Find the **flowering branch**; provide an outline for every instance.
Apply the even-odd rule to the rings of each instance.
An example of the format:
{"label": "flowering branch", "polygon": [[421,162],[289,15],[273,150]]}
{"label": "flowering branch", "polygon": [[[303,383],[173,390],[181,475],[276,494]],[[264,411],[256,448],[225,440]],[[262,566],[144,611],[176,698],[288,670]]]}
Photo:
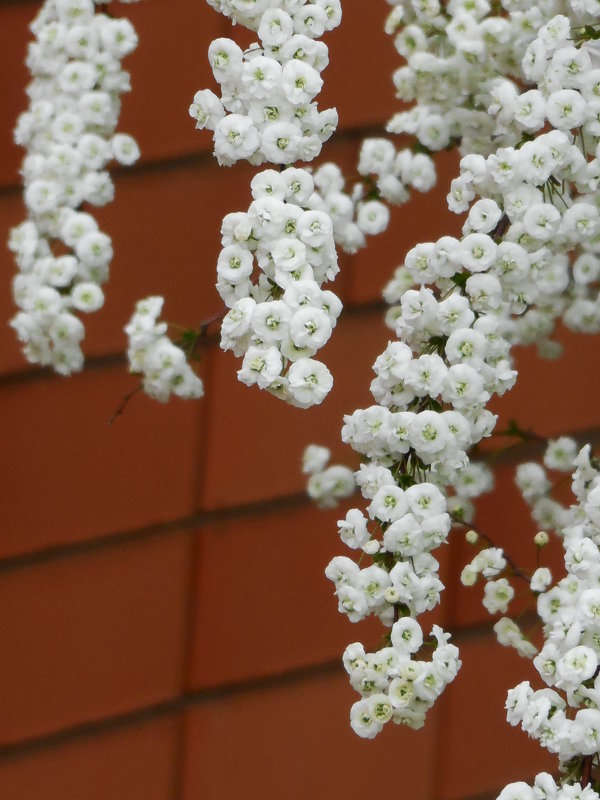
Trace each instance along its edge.
{"label": "flowering branch", "polygon": [[104,304],[102,285],[107,279],[113,249],[108,235],[100,231],[93,215],[81,209],[85,206],[101,206],[111,201],[115,190],[106,166],[113,158],[123,165],[134,164],[140,153],[131,135],[115,134],[121,94],[129,89],[129,75],[120,68],[120,61],[138,45],[133,25],[124,19],[112,19],[102,12],[104,5],[95,12],[92,0],[47,0],[31,26],[37,40],[29,46],[28,65],[34,78],[27,88],[31,107],[19,117],[14,140],[28,150],[22,166],[28,219],[12,231],[9,244],[20,271],[13,281],[13,291],[20,310],[11,322],[23,346],[26,357],[34,363],[50,366],[65,375],[83,368],[83,356],[80,345],[86,331],[78,315],[96,311]]}

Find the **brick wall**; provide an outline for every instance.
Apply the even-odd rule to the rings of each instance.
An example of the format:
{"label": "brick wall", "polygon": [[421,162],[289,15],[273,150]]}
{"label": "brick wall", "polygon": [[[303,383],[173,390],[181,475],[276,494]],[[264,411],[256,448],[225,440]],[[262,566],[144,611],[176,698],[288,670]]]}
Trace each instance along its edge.
{"label": "brick wall", "polygon": [[[389,337],[381,321],[380,289],[409,246],[458,229],[457,220],[441,209],[455,159],[441,158],[441,189],[393,212],[393,229],[356,257],[345,258],[339,284],[347,310],[323,356],[334,372],[336,385],[325,405],[304,413],[236,382],[236,361],[209,340],[200,367],[208,391],[203,401],[159,405],[137,394],[112,426],[107,422],[136,381],[125,372],[123,328],[138,297],[164,292],[168,318],[192,325],[221,308],[213,286],[221,216],[248,206],[250,167],[218,168],[210,155],[210,136],[195,132],[186,109],[196,89],[211,85],[205,54],[210,39],[230,32],[228,23],[199,0],[149,0],[126,9],[140,33],[140,47],[129,60],[135,93],[125,97],[121,129],[135,134],[143,148],[143,163],[116,174],[116,200],[99,215],[116,248],[105,308],[88,322],[85,372],[66,380],[24,363],[9,327],[0,325],[0,407],[4,426],[3,523],[0,541],[0,695],[0,797],[4,800],[242,800],[339,796],[354,800],[373,790],[418,800],[491,797],[509,779],[529,779],[541,768],[555,766],[524,735],[504,724],[505,689],[526,677],[518,657],[494,644],[483,612],[462,589],[435,614],[462,646],[464,669],[420,732],[389,728],[376,741],[358,741],[347,725],[348,710],[355,697],[339,664],[343,647],[356,638],[376,641],[377,626],[352,626],[339,616],[323,571],[332,555],[343,552],[335,531],[338,512],[317,512],[305,499],[298,464],[305,443],[316,440],[345,455],[338,441],[342,414],[369,401],[370,365]],[[398,61],[381,28],[387,4],[345,0],[343,26],[328,37],[332,57],[321,104],[337,104],[342,128],[324,154],[351,166],[362,134],[377,129],[395,108],[389,76]],[[598,409],[590,400],[597,385],[598,341],[565,335],[566,357],[559,365],[520,352],[521,381],[496,409],[546,434],[598,426]],[[24,213],[17,178],[21,155],[9,134],[24,103],[26,28],[39,3],[23,0],[0,0],[0,30],[4,31],[3,101],[0,107],[0,215],[3,239]],[[527,564],[531,526],[512,484],[511,466],[505,462],[498,470],[498,494],[482,506],[481,523],[500,543],[508,543]],[[457,535],[442,556],[447,583],[455,589],[466,546]],[[0,250],[2,319],[12,317],[10,253]]]}

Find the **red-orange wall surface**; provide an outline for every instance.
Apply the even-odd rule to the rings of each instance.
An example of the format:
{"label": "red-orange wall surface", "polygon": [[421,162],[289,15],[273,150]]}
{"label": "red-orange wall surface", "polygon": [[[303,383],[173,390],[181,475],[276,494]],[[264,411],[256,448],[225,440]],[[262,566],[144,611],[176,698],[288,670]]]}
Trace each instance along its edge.
{"label": "red-orange wall surface", "polygon": [[[419,732],[390,726],[374,741],[360,740],[350,731],[347,712],[356,698],[341,667],[342,649],[356,638],[374,645],[381,633],[375,624],[352,625],[340,616],[324,568],[332,556],[344,552],[335,532],[340,511],[317,511],[306,498],[299,460],[307,442],[330,445],[336,459],[352,461],[339,436],[343,413],[370,404],[371,364],[391,335],[382,323],[381,289],[410,245],[460,230],[461,221],[445,210],[444,198],[458,161],[446,153],[439,158],[440,188],[392,212],[392,228],[355,257],[344,257],[337,288],[347,309],[323,355],[335,377],[335,388],[322,406],[303,412],[236,381],[237,359],[220,351],[214,335],[203,350],[200,371],[207,389],[203,400],[159,404],[137,393],[111,426],[107,423],[137,380],[126,372],[124,327],[138,298],[164,293],[166,318],[192,327],[221,309],[214,285],[222,215],[248,207],[251,167],[219,168],[212,156],[210,134],[195,131],[187,110],[196,89],[214,86],[205,55],[211,39],[232,34],[229,23],[200,0],[145,0],[113,10],[134,20],[141,43],[125,64],[132,74],[133,93],[124,97],[121,129],[137,137],[143,153],[141,164],[115,172],[116,199],[97,214],[115,249],[104,309],[87,322],[85,370],[67,379],[25,363],[8,322],[14,312],[10,287],[14,266],[7,250],[0,250],[0,405],[3,453],[0,555],[0,797],[4,800],[250,800],[382,796],[413,800],[493,797],[508,780],[528,779],[555,762],[503,720],[506,689],[532,674],[525,661],[495,643],[478,588],[466,593],[456,578],[470,554],[458,532],[440,558],[449,588],[435,619],[451,630],[462,651],[463,670]],[[344,0],[344,23],[327,37],[331,57],[320,105],[337,105],[341,126],[322,154],[352,172],[361,137],[379,132],[397,107],[390,75],[400,62],[382,27],[388,5],[382,0]],[[595,401],[599,347],[597,340],[563,334],[567,353],[560,362],[543,362],[526,350],[518,354],[519,384],[496,407],[504,421],[512,417],[546,435],[595,428],[600,421]],[[27,26],[41,4],[27,0],[0,0],[3,87],[0,108],[0,238],[24,217],[18,171],[22,153],[12,142],[11,129],[25,103]],[[512,484],[512,465],[505,460],[497,471],[497,493],[480,505],[479,524],[530,565],[534,528]]]}

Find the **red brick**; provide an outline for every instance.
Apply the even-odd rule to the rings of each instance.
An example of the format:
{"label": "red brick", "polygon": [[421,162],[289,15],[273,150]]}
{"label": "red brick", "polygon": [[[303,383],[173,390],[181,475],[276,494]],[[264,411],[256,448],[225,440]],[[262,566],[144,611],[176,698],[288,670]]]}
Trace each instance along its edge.
{"label": "red brick", "polygon": [[[86,333],[83,349],[87,356],[125,351],[126,339],[123,329],[133,312],[136,301],[153,293],[165,296],[164,318],[171,322],[192,327],[221,310],[223,303],[215,288],[217,259],[220,248],[220,229],[223,216],[230,211],[246,209],[251,201],[250,182],[252,171],[247,165],[239,165],[231,169],[221,169],[210,161],[195,169],[189,166],[123,173],[116,179],[116,193],[114,202],[94,213],[102,229],[112,237],[114,253],[110,277],[104,288],[106,302],[101,310],[83,317]],[[1,359],[0,370],[28,369],[12,329],[5,325],[0,330]],[[0,307],[5,319],[10,319],[16,312],[9,283],[17,270],[10,253],[6,249],[0,257],[7,265],[3,271]],[[0,200],[0,214],[10,228],[24,220],[21,197],[15,193]]]}
{"label": "red brick", "polygon": [[[180,0],[177,14],[170,13],[166,2],[154,2],[116,10],[117,15],[131,18],[139,37],[138,49],[123,62],[132,77],[132,93],[124,96],[119,129],[133,134],[139,141],[145,162],[212,149],[212,137],[208,131],[196,131],[187,111],[194,94],[201,87],[220,91],[208,64],[207,53],[210,42],[221,35],[247,41],[253,37],[204,4],[189,0]],[[335,104],[340,114],[340,127],[344,128],[384,123],[398,107],[390,74],[401,63],[391,40],[383,31],[384,7],[371,13],[368,26],[364,24],[364,8],[345,7],[343,25],[325,38],[330,50],[331,64],[324,73],[325,87],[318,99],[321,109]],[[24,64],[27,43],[33,38],[27,27],[37,10],[32,3],[3,5],[0,18],[1,29],[12,31],[8,39],[6,86],[0,126],[3,132],[0,184],[16,183],[23,151],[12,143],[12,131],[18,114],[26,108],[27,100],[24,90],[29,76]],[[369,60],[368,52],[377,52],[377,57]],[[350,58],[358,46],[361,51]]]}
{"label": "red brick", "polygon": [[178,0],[176,14],[169,0],[158,1],[119,8],[118,15],[130,18],[138,32],[139,42],[137,50],[124,61],[124,67],[132,73],[132,93],[123,97],[123,110],[118,129],[132,133],[140,143],[144,160],[154,160],[202,150],[212,150],[212,134],[207,131],[197,131],[187,111],[197,89],[209,88],[218,93],[219,88],[214,79],[207,58],[208,47],[214,38],[231,35],[231,26],[228,20],[203,3],[192,0]]}
{"label": "red brick", "polygon": [[392,81],[392,72],[401,65],[401,60],[394,47],[392,38],[384,34],[383,25],[389,9],[384,5],[369,5],[367,14],[364,4],[356,3],[345,3],[343,9],[343,18],[340,26],[323,38],[330,50],[330,63],[322,75],[324,82],[323,90],[317,98],[320,108],[333,106],[337,108],[340,120],[340,129],[370,125],[383,127],[391,115],[400,109]]}
{"label": "red brick", "polygon": [[175,766],[174,759],[177,722],[171,719],[161,719],[142,726],[128,727],[116,732],[82,739],[64,746],[27,754],[0,763],[0,795],[9,800],[78,800],[83,797],[89,800],[132,800],[139,797],[145,800],[171,800]]}
{"label": "red brick", "polygon": [[6,573],[0,577],[0,612],[4,646],[0,677],[5,699],[0,724],[0,741],[4,743],[24,740],[84,722],[150,705],[180,694],[188,589],[189,535],[178,534]]}
{"label": "red brick", "polygon": [[354,555],[338,540],[336,520],[345,516],[345,510],[337,509],[324,511],[308,506],[250,516],[207,525],[199,531],[200,545],[196,571],[196,616],[189,683],[193,689],[224,684],[268,675],[341,657],[346,645],[358,638],[373,647],[385,632],[379,620],[354,626],[338,612],[331,582],[324,577],[325,567],[335,555]]}
{"label": "red brick", "polygon": [[385,347],[387,336],[379,312],[357,316],[344,317],[335,329],[331,340],[318,356],[330,369],[334,377],[334,389],[321,405],[308,410],[294,408],[253,387],[249,388],[237,381],[236,373],[242,364],[229,353],[216,358],[212,377],[210,407],[211,425],[204,444],[205,478],[199,491],[203,507],[212,508],[279,496],[304,490],[304,479],[300,471],[300,460],[305,446],[312,441],[334,447],[336,455],[348,461],[353,455],[351,449],[341,449],[339,445],[343,414],[352,412],[355,408],[373,403],[368,387],[372,378],[371,366],[375,358]]}
{"label": "red brick", "polygon": [[[14,303],[11,286],[13,277],[17,270],[12,254],[8,249],[3,240],[0,247],[0,317],[3,322],[0,326],[0,374],[12,371],[30,370],[34,368],[28,365],[21,352],[21,347],[12,328],[8,327],[8,322],[18,310]],[[5,237],[11,228],[21,223],[25,218],[24,206],[19,192],[15,191],[0,197],[0,218]]]}
{"label": "red brick", "polygon": [[[231,27],[227,20],[202,3],[191,0],[179,0],[177,14],[171,12],[166,2],[157,2],[118,8],[112,12],[131,19],[139,36],[138,49],[123,61],[123,67],[131,73],[132,93],[124,95],[118,130],[130,133],[139,141],[143,162],[213,149],[211,132],[197,131],[187,111],[194,94],[200,88],[218,89],[209,66],[207,56],[208,46],[213,38],[230,34]],[[27,108],[29,102],[24,90],[30,78],[24,62],[28,43],[34,39],[28,27],[37,12],[36,3],[5,3],[0,10],[0,29],[10,31],[10,36],[5,37],[3,87],[3,102],[0,111],[0,185],[15,184],[19,181],[18,172],[25,151],[13,143],[12,134],[18,115]]]}
{"label": "red brick", "polygon": [[55,378],[5,386],[0,393],[0,406],[5,424],[3,443],[6,458],[2,489],[4,529],[0,551],[2,555],[26,552],[56,544],[79,540],[185,516],[193,511],[196,453],[203,405],[176,399],[163,406],[140,393],[133,397],[122,415],[110,427],[108,421],[129,391],[136,387],[138,379],[126,374],[123,365],[111,369],[89,371],[69,379]]}
{"label": "red brick", "polygon": [[514,418],[523,429],[532,428],[535,432],[547,436],[555,436],[600,425],[600,416],[597,405],[590,399],[596,396],[599,387],[598,370],[594,367],[600,362],[600,337],[573,333],[561,327],[557,337],[564,346],[563,353],[558,361],[540,359],[533,347],[515,349],[516,364],[519,374],[515,387],[501,398],[495,399],[491,409],[500,414],[499,429],[505,427],[509,419]]}
{"label": "red brick", "polygon": [[454,800],[497,792],[508,782],[519,780],[529,780],[539,771],[557,769],[556,760],[518,728],[512,728],[506,721],[504,707],[507,690],[528,678],[536,688],[541,688],[530,661],[517,655],[514,650],[502,647],[490,637],[459,643],[463,665],[457,677],[440,699],[440,743],[435,770],[436,776],[435,797],[439,800]]}
{"label": "red brick", "polygon": [[377,792],[421,800],[430,797],[435,770],[431,768],[434,754],[434,740],[437,728],[435,709],[422,730],[414,731],[391,725],[372,741],[361,740],[351,730],[348,722],[349,708],[358,696],[351,688],[344,673],[316,677],[274,687],[263,688],[204,703],[189,713],[184,799],[191,800],[200,797],[204,800],[259,800],[278,797],[294,800],[309,797],[321,798],[342,796],[348,800],[361,800],[376,787]]}
{"label": "red brick", "polygon": [[0,186],[13,185],[20,181],[18,172],[24,151],[13,142],[13,131],[18,115],[27,108],[28,100],[25,94],[25,87],[31,78],[25,66],[25,59],[27,44],[31,37],[28,26],[37,12],[37,5],[32,3],[3,3],[0,9],[0,29],[7,34],[3,38],[3,56],[2,101],[0,105]]}
{"label": "red brick", "polygon": [[105,288],[106,305],[99,313],[88,315],[86,351],[90,354],[122,351],[126,345],[123,327],[131,316],[136,300],[154,294],[165,296],[164,318],[171,322],[192,327],[223,309],[223,303],[215,288],[217,258],[220,251],[220,229],[223,217],[227,212],[247,209],[251,199],[249,186],[252,170],[246,165],[238,165],[230,169],[221,169],[211,161],[194,169],[190,165],[121,175],[117,182],[115,201],[98,214],[100,225],[112,236],[115,255],[111,268],[111,277]]}

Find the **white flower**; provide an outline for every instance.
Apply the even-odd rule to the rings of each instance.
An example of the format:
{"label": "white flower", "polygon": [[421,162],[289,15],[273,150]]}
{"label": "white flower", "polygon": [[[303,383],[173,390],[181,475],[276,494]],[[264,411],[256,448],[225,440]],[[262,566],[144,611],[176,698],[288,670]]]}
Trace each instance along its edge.
{"label": "white flower", "polygon": [[461,242],[460,249],[460,256],[463,266],[471,272],[479,272],[487,270],[492,264],[496,256],[497,246],[491,237],[486,234],[480,233],[471,233],[464,237]]}
{"label": "white flower", "polygon": [[517,467],[515,480],[521,492],[526,500],[532,500],[545,494],[551,486],[544,469],[539,465],[533,462],[521,464]]}
{"label": "white flower", "polygon": [[570,741],[577,753],[584,755],[592,755],[596,753],[600,747],[600,710],[592,708],[578,710],[574,719],[570,735]]}
{"label": "white flower", "polygon": [[273,163],[280,164],[289,164],[294,162],[298,157],[298,150],[301,140],[302,133],[298,126],[290,122],[282,122],[272,122],[263,128],[260,140],[261,151],[267,160]]}
{"label": "white flower", "polygon": [[111,141],[111,145],[114,158],[121,164],[129,166],[136,162],[140,156],[140,151],[136,141],[133,137],[126,134],[116,134]]}
{"label": "white flower", "polygon": [[392,627],[390,637],[392,645],[401,653],[405,654],[409,654],[417,652],[423,644],[423,634],[420,626],[417,621],[409,617],[404,617],[395,622]]}
{"label": "white flower", "polygon": [[196,122],[196,128],[200,129],[207,128],[214,131],[217,124],[224,117],[226,112],[219,98],[211,90],[205,89],[196,92],[194,96],[193,101],[189,108],[189,114]]}
{"label": "white flower", "polygon": [[359,509],[350,509],[347,513],[345,519],[337,521],[339,535],[342,541],[350,548],[355,549],[362,547],[369,541],[370,535],[367,526],[367,520]]}
{"label": "white flower", "polygon": [[560,687],[568,687],[581,683],[585,680],[593,676],[598,666],[598,657],[594,650],[584,645],[580,645],[572,648],[561,658],[557,661],[555,684]]}
{"label": "white flower", "polygon": [[388,486],[383,487],[378,490],[367,510],[371,519],[377,519],[383,522],[392,522],[402,517],[408,510],[408,503],[406,499],[404,490],[394,485]]}
{"label": "white flower", "polygon": [[338,500],[352,494],[355,487],[352,470],[341,465],[333,465],[320,472],[316,472],[311,475],[307,484],[307,492],[320,508],[332,508],[337,506]]}
{"label": "white flower", "polygon": [[544,463],[546,467],[563,471],[570,471],[573,469],[575,460],[579,449],[577,442],[573,439],[565,436],[558,439],[549,441],[544,456]]}
{"label": "white flower", "polygon": [[385,230],[388,225],[390,216],[388,207],[379,201],[372,200],[358,205],[357,224],[359,228],[364,234],[375,235]]}
{"label": "white flower", "polygon": [[323,346],[330,338],[332,331],[332,326],[328,315],[322,309],[304,306],[296,311],[291,318],[289,324],[289,330],[290,336],[295,345],[300,348],[308,346],[313,347],[317,349]]}
{"label": "white flower", "polygon": [[253,257],[251,252],[237,244],[233,244],[224,248],[220,253],[217,264],[217,273],[220,279],[235,285],[244,282],[246,278],[251,275],[253,268]]}
{"label": "white flower", "polygon": [[239,114],[229,114],[217,122],[214,131],[215,154],[221,165],[230,166],[235,160],[248,158],[258,150],[261,141],[259,132],[249,118]]}
{"label": "white flower", "polygon": [[291,396],[294,404],[304,408],[320,403],[333,387],[333,379],[327,367],[320,362],[310,358],[301,358],[292,364],[287,374]]}
{"label": "white flower", "polygon": [[544,592],[550,584],[552,579],[551,573],[549,569],[544,567],[540,567],[535,570],[531,578],[530,585],[532,592]]}
{"label": "white flower", "polygon": [[450,434],[447,424],[441,415],[432,411],[424,411],[417,414],[410,427],[410,437],[411,445],[422,459],[429,463],[441,454],[450,440]]}
{"label": "white flower", "polygon": [[477,371],[467,364],[456,364],[449,368],[446,380],[446,386],[442,394],[443,399],[451,404],[457,409],[469,408],[484,402],[489,398],[489,394],[484,388],[483,378]]}
{"label": "white flower", "polygon": [[483,604],[490,614],[494,614],[499,612],[505,613],[511,600],[514,596],[514,590],[505,577],[495,581],[488,581],[485,586],[484,593]]}
{"label": "white flower", "polygon": [[518,152],[518,162],[517,167],[524,180],[535,185],[543,184],[551,175],[556,165],[556,162],[549,147],[544,144],[541,136],[536,140],[528,141],[522,146]]}
{"label": "white flower", "polygon": [[560,130],[569,130],[573,128],[578,127],[585,121],[587,114],[587,107],[586,102],[580,93],[573,89],[562,89],[551,94],[546,101],[545,113],[548,120],[554,127]]}
{"label": "white flower", "polygon": [[76,284],[71,293],[71,298],[74,307],[80,311],[89,312],[95,311],[102,307],[104,303],[104,295],[101,288],[97,284],[89,282],[84,282]]}
{"label": "white flower", "polygon": [[526,782],[518,781],[507,785],[499,794],[497,800],[536,800],[533,790]]}
{"label": "white flower", "polygon": [[298,59],[294,59],[287,62],[283,67],[282,74],[281,87],[288,101],[295,105],[299,105],[310,102],[321,89],[323,84],[323,81],[318,72],[308,64]]}
{"label": "white flower", "polygon": [[305,449],[302,458],[302,471],[306,474],[311,474],[322,471],[326,466],[330,458],[331,453],[329,449],[320,445],[310,444]]}
{"label": "white flower", "polygon": [[383,723],[377,720],[375,715],[374,710],[368,700],[364,699],[357,702],[352,706],[350,713],[350,724],[355,733],[362,738],[373,738],[383,729]]}

